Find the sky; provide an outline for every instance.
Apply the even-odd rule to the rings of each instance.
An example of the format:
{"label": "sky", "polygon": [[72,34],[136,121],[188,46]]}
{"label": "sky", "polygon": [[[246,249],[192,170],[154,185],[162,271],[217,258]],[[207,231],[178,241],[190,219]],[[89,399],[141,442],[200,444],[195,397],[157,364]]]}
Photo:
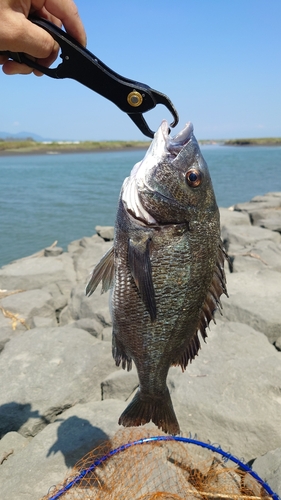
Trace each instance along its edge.
{"label": "sky", "polygon": [[[88,40],[87,48],[107,65],[123,76],[144,83],[169,96],[179,113],[180,123],[172,132],[177,134],[188,121],[192,121],[197,139],[219,139],[251,137],[281,137],[281,1],[276,0],[141,0],[102,1],[77,0],[76,4],[86,29]],[[129,118],[111,102],[73,80],[55,80],[45,76],[39,78],[32,75],[6,76],[0,69],[0,131],[11,133],[26,131],[38,134],[44,138],[59,140],[140,140],[146,139]],[[156,130],[164,118],[171,122],[171,114],[163,106],[159,105],[144,115],[151,129]]]}

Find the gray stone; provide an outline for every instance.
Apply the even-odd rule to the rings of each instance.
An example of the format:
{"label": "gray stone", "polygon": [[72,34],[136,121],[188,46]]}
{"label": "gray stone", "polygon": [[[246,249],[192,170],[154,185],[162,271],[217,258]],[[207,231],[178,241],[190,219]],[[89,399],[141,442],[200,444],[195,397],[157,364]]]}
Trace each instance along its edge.
{"label": "gray stone", "polygon": [[279,212],[275,211],[270,211],[270,213],[266,213],[258,222],[258,224],[260,227],[269,229],[273,231],[277,231],[277,232],[281,233],[281,209]]}
{"label": "gray stone", "polygon": [[281,243],[277,244],[271,241],[266,240],[262,240],[253,245],[248,245],[244,247],[240,246],[241,247],[231,245],[228,254],[232,261],[233,268],[233,272],[240,272],[249,271],[254,272],[255,270],[268,269],[272,269],[281,273]]}
{"label": "gray stone", "polygon": [[225,247],[228,252],[231,245],[236,245],[245,246],[254,245],[258,242],[264,240],[268,240],[268,242],[273,242],[280,245],[281,239],[280,234],[272,231],[255,226],[229,226],[227,227],[223,226],[221,230],[222,238]]}
{"label": "gray stone", "polygon": [[280,193],[268,193],[264,195],[259,195],[254,197],[248,202],[243,203],[239,203],[234,206],[234,209],[238,211],[243,211],[250,212],[253,210],[268,209],[277,208],[281,207],[281,200]]}
{"label": "gray stone", "polygon": [[112,339],[112,327],[107,327],[103,329],[102,334],[102,339],[106,341],[110,341],[111,343]]}
{"label": "gray stone", "polygon": [[70,328],[71,327],[82,329],[86,331],[95,337],[102,340],[106,340],[103,337],[103,327],[101,323],[97,320],[94,318],[82,318],[69,324]]}
{"label": "gray stone", "polygon": [[269,269],[264,269],[255,273],[245,272],[233,273],[228,276],[227,289],[228,287],[229,298],[222,296],[223,312],[223,319],[231,321],[237,321],[248,325],[263,333],[267,336],[271,343],[275,342],[281,335],[281,323],[280,308],[281,284],[280,273]]}
{"label": "gray stone", "polygon": [[276,340],[275,345],[276,349],[280,351],[281,351],[281,336]]}
{"label": "gray stone", "polygon": [[280,392],[281,384],[281,354],[270,344],[265,336],[246,325],[219,321],[217,326],[213,325],[206,344],[203,344],[198,356],[183,374],[178,367],[170,369],[168,381],[172,399],[181,430],[183,435],[196,434],[201,441],[216,443],[236,456],[249,460],[281,445],[280,421],[281,417]]}
{"label": "gray stone", "polygon": [[100,443],[109,440],[114,434],[118,427],[118,417],[125,407],[124,402],[107,400],[100,402],[91,402],[83,405],[79,404],[60,415],[55,422],[49,425],[34,438],[30,442],[24,449],[9,460],[5,461],[0,468],[0,482],[1,500],[37,500],[47,494],[51,487],[62,482],[78,460],[90,451],[95,449]]}
{"label": "gray stone", "polygon": [[0,269],[0,278],[1,286],[9,290],[18,289],[30,290],[33,289],[41,288],[51,283],[59,283],[64,290],[64,293],[69,292],[76,282],[76,277],[71,257],[67,254],[63,254],[59,256],[51,259],[44,257],[36,257],[19,260],[11,264],[5,266]]}
{"label": "gray stone", "polygon": [[139,382],[137,372],[134,365],[132,369],[129,373],[121,369],[110,374],[102,381],[101,386],[102,399],[118,399],[126,401],[133,393],[138,386]]}
{"label": "gray stone", "polygon": [[0,357],[0,383],[1,387],[0,400],[0,436],[10,431],[17,431],[26,436],[34,436],[48,424],[53,421],[58,414],[77,403],[101,399],[101,381],[110,373],[116,369],[111,352],[111,344],[98,340],[85,331],[67,327],[39,328],[31,330],[19,335],[7,343]]}
{"label": "gray stone", "polygon": [[245,212],[249,215],[251,222],[254,226],[258,226],[266,228],[275,231],[281,232],[281,198],[278,193],[268,193],[267,195],[254,197],[250,202],[235,205],[234,210]]}
{"label": "gray stone", "polygon": [[95,229],[98,235],[106,241],[112,241],[114,238],[114,227],[112,226],[96,226]]}
{"label": "gray stone", "polygon": [[[2,306],[0,300],[0,341],[4,338],[6,338],[8,333],[12,334],[15,331],[24,331],[26,330],[26,326],[19,321],[19,318],[9,311]],[[7,336],[10,337],[10,335]]]}
{"label": "gray stone", "polygon": [[50,317],[33,316],[30,320],[29,323],[31,328],[40,328],[53,327],[57,326],[57,321],[55,317],[50,318]]}
{"label": "gray stone", "polygon": [[112,242],[105,242],[102,238],[95,234],[92,238],[83,238],[80,242],[80,246],[83,249],[72,254],[75,268],[76,272],[77,280],[82,282],[84,286],[86,285],[95,266],[109,249],[112,245]]}
{"label": "gray stone", "polygon": [[50,294],[42,290],[38,289],[39,290],[30,290],[20,293],[8,296],[0,300],[0,305],[5,309],[16,315],[20,318],[30,327],[34,326],[32,319],[35,316],[39,316],[49,318],[53,324],[56,324],[56,318],[53,300]]}
{"label": "gray stone", "polygon": [[[8,432],[0,441],[0,466],[3,465],[6,460],[10,460],[14,458],[17,453],[22,451],[24,447],[25,447],[29,444],[30,440],[16,432]],[[0,469],[0,479],[1,477],[1,467]],[[1,478],[0,483],[1,485]],[[1,491],[1,486],[0,489]]]}
{"label": "gray stone", "polygon": [[254,462],[252,466],[253,470],[266,482],[277,495],[281,496],[281,447],[270,451],[262,456],[258,457]]}
{"label": "gray stone", "polygon": [[100,292],[101,288],[100,285],[92,296],[86,297],[84,288],[78,287],[73,290],[72,293],[68,308],[71,316],[74,320],[78,320],[84,318],[94,318],[101,322],[104,327],[111,325],[111,319],[109,309],[109,292],[102,294]]}
{"label": "gray stone", "polygon": [[42,287],[41,289],[51,294],[51,295],[53,299],[55,310],[58,311],[62,310],[67,305],[69,297],[70,297],[71,290],[67,290],[66,295],[64,295],[63,290],[64,292],[64,287],[60,288],[59,284],[57,283],[51,283],[46,286]]}
{"label": "gray stone", "polygon": [[243,225],[248,226],[251,226],[250,219],[247,213],[239,212],[232,209],[234,208],[223,208],[219,207],[220,215],[220,220],[221,226],[239,226]]}
{"label": "gray stone", "polygon": [[44,250],[44,256],[47,257],[55,257],[62,254],[63,253],[63,249],[62,247],[54,246],[49,246],[51,247],[46,247]]}

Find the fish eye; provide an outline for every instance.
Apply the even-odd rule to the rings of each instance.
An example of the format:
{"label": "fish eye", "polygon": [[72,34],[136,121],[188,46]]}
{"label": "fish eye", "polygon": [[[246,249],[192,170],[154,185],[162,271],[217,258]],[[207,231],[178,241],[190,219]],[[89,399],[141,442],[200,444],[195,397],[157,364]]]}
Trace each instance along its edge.
{"label": "fish eye", "polygon": [[202,176],[201,172],[195,169],[190,169],[186,174],[186,180],[189,186],[192,187],[197,187],[201,184],[202,180]]}

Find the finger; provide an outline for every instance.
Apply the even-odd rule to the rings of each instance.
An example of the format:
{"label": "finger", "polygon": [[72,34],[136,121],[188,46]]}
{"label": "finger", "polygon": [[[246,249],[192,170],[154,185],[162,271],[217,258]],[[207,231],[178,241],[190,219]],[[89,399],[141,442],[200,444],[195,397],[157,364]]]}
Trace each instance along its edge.
{"label": "finger", "polygon": [[86,35],[83,24],[80,18],[77,7],[73,0],[62,0],[59,2],[56,0],[45,0],[45,7],[49,13],[53,14],[56,17],[61,20],[67,32],[83,45],[86,46]]}
{"label": "finger", "polygon": [[6,75],[23,74],[28,74],[32,73],[33,69],[24,64],[19,63],[14,61],[9,60],[5,62],[4,61],[3,68],[2,66],[3,71]]}
{"label": "finger", "polygon": [[[50,35],[43,29],[31,22],[22,15],[18,15],[16,19],[16,23],[13,19],[13,24],[10,24],[6,30],[7,32],[5,40],[7,47],[7,49],[13,52],[23,52],[37,58],[44,58],[49,56],[54,49],[55,42],[51,35]],[[4,51],[5,47],[3,47]]]}
{"label": "finger", "polygon": [[2,55],[1,57],[0,55],[0,65],[3,65],[7,60],[8,62],[8,57]]}

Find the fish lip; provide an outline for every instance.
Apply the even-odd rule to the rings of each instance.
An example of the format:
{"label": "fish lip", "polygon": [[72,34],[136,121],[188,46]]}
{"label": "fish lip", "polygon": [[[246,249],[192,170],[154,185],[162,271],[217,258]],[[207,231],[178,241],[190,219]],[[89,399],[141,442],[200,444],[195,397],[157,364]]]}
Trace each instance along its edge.
{"label": "fish lip", "polygon": [[191,122],[187,122],[185,126],[179,133],[174,136],[170,136],[170,129],[166,120],[163,120],[160,127],[165,143],[165,147],[168,153],[174,157],[176,157],[186,144],[192,139],[193,133],[193,125]]}

